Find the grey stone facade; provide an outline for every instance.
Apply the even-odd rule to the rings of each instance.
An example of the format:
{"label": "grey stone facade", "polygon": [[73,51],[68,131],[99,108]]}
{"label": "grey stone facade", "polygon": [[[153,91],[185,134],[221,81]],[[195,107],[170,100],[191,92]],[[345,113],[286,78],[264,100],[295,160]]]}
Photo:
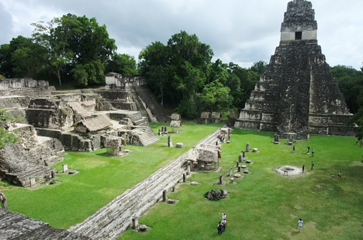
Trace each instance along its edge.
{"label": "grey stone facade", "polygon": [[288,3],[288,7],[281,28],[281,41],[259,81],[256,85],[235,123],[235,127],[249,129],[256,129],[266,131],[277,131],[281,138],[285,138],[291,133],[295,133],[298,139],[307,139],[308,134],[337,135],[354,135],[354,129],[344,126],[351,116],[336,82],[331,75],[329,66],[326,62],[316,38],[317,24],[314,17],[315,13],[310,2],[303,0],[295,0]]}

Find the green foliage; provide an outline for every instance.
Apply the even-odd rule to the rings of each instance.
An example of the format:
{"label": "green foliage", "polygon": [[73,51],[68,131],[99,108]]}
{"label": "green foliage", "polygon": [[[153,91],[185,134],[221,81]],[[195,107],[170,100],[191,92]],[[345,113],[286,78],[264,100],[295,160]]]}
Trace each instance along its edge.
{"label": "green foliage", "polygon": [[111,58],[111,59],[106,62],[105,66],[106,72],[114,72],[119,73],[123,76],[134,75],[138,74],[138,72],[136,68],[136,61],[133,56],[127,55],[129,54],[124,54],[114,53]]}
{"label": "green foliage", "polygon": [[[2,45],[0,49],[0,73],[6,77],[30,77],[36,80],[38,76],[44,76],[57,79],[60,87],[63,83],[62,79],[72,80],[79,86],[90,86],[104,84],[105,80],[104,72],[105,68],[104,65],[114,53],[116,49],[115,41],[110,39],[105,25],[101,26],[98,24],[95,18],[88,19],[86,16],[80,17],[73,14],[67,14],[59,18],[55,18],[46,23],[43,22],[33,23],[34,31],[31,39],[20,36],[14,39],[8,44]],[[126,71],[135,71],[135,60],[132,67],[132,63],[127,63]],[[126,59],[127,61],[132,62],[132,59]],[[75,79],[69,79],[71,75]]]}
{"label": "green foliage", "polygon": [[10,143],[14,143],[16,142],[18,138],[12,133],[7,130],[7,126],[9,126],[12,122],[16,120],[16,118],[12,116],[6,114],[6,112],[7,110],[3,108],[0,108],[0,149],[4,147],[5,147],[6,144]]}
{"label": "green foliage", "polygon": [[346,103],[348,107],[352,113],[356,113],[360,107],[358,99],[363,99],[363,76],[362,72],[355,69],[354,68],[341,65],[338,65],[331,68],[331,73],[336,79],[338,83],[340,91],[343,93]]}
{"label": "green foliage", "polygon": [[332,67],[331,70],[332,75],[335,77],[338,83],[340,91],[343,93],[347,106],[354,115],[350,120],[348,124],[352,126],[357,123],[358,127],[356,136],[359,140],[363,140],[363,75],[362,71],[359,71],[351,67],[341,65],[337,65],[339,66]]}
{"label": "green foliage", "polygon": [[0,79],[6,79],[6,77],[0,74]]}
{"label": "green foliage", "polygon": [[191,119],[200,117],[200,111],[208,111],[212,109],[216,111],[228,112],[230,108],[242,108],[245,101],[249,96],[250,91],[254,88],[254,84],[259,80],[260,75],[264,70],[266,64],[262,61],[255,63],[251,69],[244,69],[233,63],[227,64],[218,59],[213,63],[211,61],[213,52],[209,45],[199,42],[198,38],[195,34],[189,35],[184,30],[179,33],[171,36],[166,45],[160,42],[154,42],[141,51],[139,57],[140,61],[138,67],[141,75],[147,76],[149,86],[161,103],[166,102],[170,107],[174,107],[182,116]]}

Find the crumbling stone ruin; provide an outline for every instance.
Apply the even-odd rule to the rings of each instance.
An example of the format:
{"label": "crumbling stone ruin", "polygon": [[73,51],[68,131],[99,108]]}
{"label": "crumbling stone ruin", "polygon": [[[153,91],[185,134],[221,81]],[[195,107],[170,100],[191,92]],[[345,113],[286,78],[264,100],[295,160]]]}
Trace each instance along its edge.
{"label": "crumbling stone ruin", "polygon": [[239,116],[234,126],[238,128],[253,129],[278,132],[280,138],[288,138],[291,133],[296,134],[296,139],[307,139],[308,134],[335,135],[354,135],[354,130],[345,126],[351,115],[345,103],[343,96],[339,90],[337,84],[331,75],[329,66],[326,62],[317,41],[317,24],[311,2],[304,0],[289,1],[281,28],[281,41],[259,81],[256,85]]}
{"label": "crumbling stone ruin", "polygon": [[221,158],[221,147],[219,144],[218,146],[213,144],[201,144],[189,151],[186,160],[191,162],[193,166],[193,168],[203,170],[210,170],[214,169],[219,166],[219,158]]}
{"label": "crumbling stone ruin", "polygon": [[201,114],[201,118],[204,123],[207,124],[208,122],[208,120],[210,116],[210,112],[202,112]]}
{"label": "crumbling stone ruin", "polygon": [[[22,118],[10,130],[17,134],[21,140],[16,143],[8,145],[0,151],[0,177],[15,185],[26,186],[33,186],[38,182],[50,181],[52,170],[48,167],[62,160],[63,150],[92,151],[101,148],[107,147],[110,138],[121,138],[124,143],[112,151],[118,155],[123,152],[122,145],[138,145],[145,146],[159,140],[148,125],[150,119],[139,111],[132,111],[128,109],[118,109],[123,104],[117,105],[117,101],[111,102],[104,98],[103,95],[115,99],[127,96],[127,92],[117,91],[109,92],[101,89],[91,90],[57,91],[45,81],[38,81],[30,79],[8,79],[0,81],[0,108],[7,108],[7,114]],[[126,83],[133,87],[132,81],[129,79]]]}
{"label": "crumbling stone ruin", "polygon": [[209,200],[213,201],[217,201],[223,198],[226,198],[228,194],[229,193],[225,190],[216,190],[212,189],[214,190],[209,191],[204,194],[204,197],[208,199]]}
{"label": "crumbling stone ruin", "polygon": [[9,212],[2,208],[0,208],[0,227],[1,239],[25,239],[30,240],[49,239],[60,239],[87,240],[92,238],[84,236],[76,233],[70,232],[64,229],[56,229],[51,227],[46,223],[44,223],[38,220],[29,218],[19,213],[13,212]]}
{"label": "crumbling stone ruin", "polygon": [[134,75],[132,75],[125,77],[120,74],[111,72],[111,73],[106,74],[106,87],[105,91],[99,91],[99,94],[109,102],[111,103],[114,108],[135,111],[140,111],[143,117],[147,118],[149,122],[166,122],[168,119],[168,115],[165,111],[163,107],[158,104],[152,96],[153,95],[146,85],[147,81],[145,77]]}
{"label": "crumbling stone ruin", "polygon": [[170,127],[173,128],[180,128],[182,124],[181,121],[181,115],[177,113],[174,113],[170,116],[171,120]]}

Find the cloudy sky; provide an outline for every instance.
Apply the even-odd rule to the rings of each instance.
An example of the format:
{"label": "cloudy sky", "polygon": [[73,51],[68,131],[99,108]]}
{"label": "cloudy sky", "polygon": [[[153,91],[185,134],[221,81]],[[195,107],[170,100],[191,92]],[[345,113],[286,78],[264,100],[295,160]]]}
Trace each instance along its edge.
{"label": "cloudy sky", "polygon": [[[281,23],[289,0],[191,0],[46,0],[0,0],[0,44],[8,43],[14,37],[21,35],[25,37],[30,37],[33,29],[31,23],[41,21],[49,21],[53,18],[69,13],[81,16],[85,15],[89,18],[95,17],[100,25],[106,24],[110,38],[115,38],[119,53],[126,53],[133,56],[137,59],[140,50],[155,41],[166,43],[171,36],[183,30],[190,34],[196,34],[201,42],[209,44],[214,52],[213,61],[219,58],[225,63],[233,62],[247,68],[254,62],[262,60],[268,62],[279,44]],[[318,41],[330,66],[341,65],[351,66],[358,69],[362,66],[363,56],[363,0],[312,0],[315,16],[318,23]]]}

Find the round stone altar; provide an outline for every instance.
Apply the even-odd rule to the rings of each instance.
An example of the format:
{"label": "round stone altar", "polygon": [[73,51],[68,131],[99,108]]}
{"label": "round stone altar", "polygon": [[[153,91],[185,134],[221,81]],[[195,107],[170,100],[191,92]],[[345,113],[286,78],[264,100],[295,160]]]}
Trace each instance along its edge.
{"label": "round stone altar", "polygon": [[287,165],[283,166],[277,169],[277,172],[282,175],[289,176],[293,176],[298,175],[302,173],[302,168],[301,168],[294,166]]}

